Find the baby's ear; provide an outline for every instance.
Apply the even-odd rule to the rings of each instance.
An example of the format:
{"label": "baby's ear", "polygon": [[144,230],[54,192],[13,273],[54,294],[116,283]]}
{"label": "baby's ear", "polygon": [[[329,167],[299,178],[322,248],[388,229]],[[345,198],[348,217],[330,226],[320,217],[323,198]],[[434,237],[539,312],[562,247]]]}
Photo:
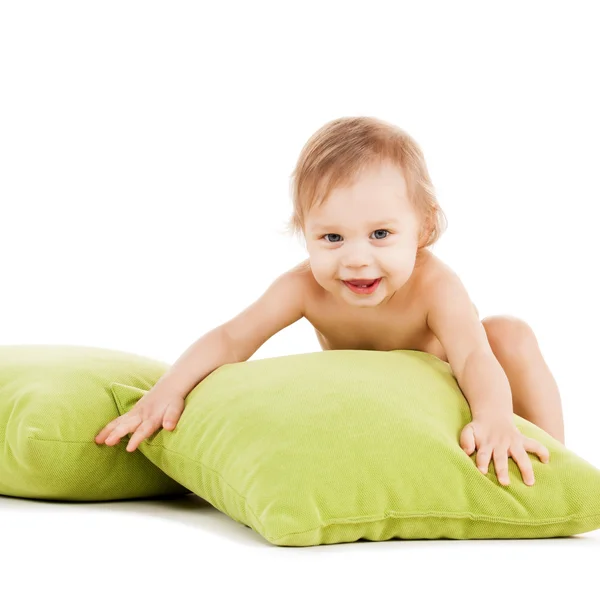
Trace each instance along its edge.
{"label": "baby's ear", "polygon": [[423,244],[425,244],[429,238],[433,229],[433,226],[430,218],[427,218],[425,222],[422,225],[420,231],[419,244],[419,248]]}

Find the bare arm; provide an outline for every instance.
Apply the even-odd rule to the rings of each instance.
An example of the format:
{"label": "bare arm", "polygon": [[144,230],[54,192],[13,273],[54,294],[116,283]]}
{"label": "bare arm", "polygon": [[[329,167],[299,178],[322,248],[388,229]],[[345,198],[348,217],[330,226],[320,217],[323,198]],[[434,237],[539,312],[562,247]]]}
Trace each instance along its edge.
{"label": "bare arm", "polygon": [[240,362],[247,360],[273,335],[302,318],[305,312],[306,276],[294,268],[276,278],[267,289],[262,296],[235,317],[223,324],[236,355],[236,360]]}
{"label": "bare arm", "polygon": [[513,412],[512,395],[509,380],[493,352],[474,352],[468,358],[461,377],[458,381],[462,391],[468,401],[473,418],[482,417],[505,417],[511,422]]}
{"label": "bare arm", "polygon": [[224,364],[245,361],[269,338],[283,328],[301,318],[304,313],[304,289],[306,277],[295,268],[278,277],[260,297],[240,314],[205,334],[187,349],[184,353],[157,382],[134,406],[130,411],[112,420],[95,437],[96,444],[116,445],[125,434],[133,433],[126,449],[133,452],[141,442],[162,426],[174,429],[185,407],[185,400],[189,393],[209,374]]}
{"label": "bare arm", "polygon": [[509,382],[501,366],[490,347],[485,330],[479,319],[477,312],[458,276],[446,274],[435,281],[431,282],[427,295],[430,301],[427,317],[427,324],[442,344],[453,372],[462,391],[469,404],[473,417],[490,414],[512,416],[512,396]]}
{"label": "bare arm", "polygon": [[212,372],[224,364],[237,362],[235,352],[223,326],[221,325],[209,331],[192,344],[157,382],[154,387],[168,389],[185,398],[196,385]]}
{"label": "bare arm", "polygon": [[205,334],[189,347],[185,352],[158,381],[156,386],[168,388],[186,397],[202,379],[222,365],[228,363],[243,362],[252,356],[258,348],[277,332],[301,318],[304,313],[304,277],[300,274],[289,271],[277,277],[260,298],[235,317]]}

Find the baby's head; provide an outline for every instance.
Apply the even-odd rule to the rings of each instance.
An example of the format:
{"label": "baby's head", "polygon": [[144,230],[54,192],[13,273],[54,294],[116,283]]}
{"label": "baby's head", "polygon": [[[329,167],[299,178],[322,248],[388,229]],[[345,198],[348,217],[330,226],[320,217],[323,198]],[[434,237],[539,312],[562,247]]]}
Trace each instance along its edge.
{"label": "baby's head", "polygon": [[[330,121],[313,134],[302,150],[292,176],[293,214],[286,227],[287,233],[303,235],[310,258],[310,267],[317,282],[334,295],[356,306],[372,307],[388,301],[409,279],[425,248],[434,244],[447,227],[446,217],[438,204],[421,149],[412,137],[400,128],[373,117],[346,117]],[[343,280],[380,278],[377,288],[371,294],[358,294],[345,284]]]}

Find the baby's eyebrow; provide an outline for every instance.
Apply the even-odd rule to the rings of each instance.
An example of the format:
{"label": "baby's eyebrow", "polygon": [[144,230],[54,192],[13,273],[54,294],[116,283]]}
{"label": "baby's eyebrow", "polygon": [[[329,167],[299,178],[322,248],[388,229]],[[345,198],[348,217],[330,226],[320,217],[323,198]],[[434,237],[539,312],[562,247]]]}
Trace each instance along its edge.
{"label": "baby's eyebrow", "polygon": [[[380,227],[393,225],[397,225],[398,223],[396,219],[389,219],[373,222],[367,223],[366,226],[370,228]],[[341,225],[334,225],[320,224],[318,223],[313,225],[314,229],[339,229]]]}

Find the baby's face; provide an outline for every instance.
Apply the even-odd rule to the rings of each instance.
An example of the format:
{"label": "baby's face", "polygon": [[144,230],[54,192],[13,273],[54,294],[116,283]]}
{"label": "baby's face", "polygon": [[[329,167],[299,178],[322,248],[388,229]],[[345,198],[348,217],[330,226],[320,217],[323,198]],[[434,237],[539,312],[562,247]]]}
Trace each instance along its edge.
{"label": "baby's face", "polygon": [[[387,302],[409,279],[413,271],[416,259],[420,223],[418,215],[409,203],[405,180],[401,170],[390,163],[384,163],[367,172],[350,187],[334,189],[324,204],[319,207],[313,207],[307,216],[304,231],[312,272],[317,282],[337,298],[354,306],[374,307]],[[378,278],[379,282],[373,291],[362,293],[348,286],[344,281],[356,279],[372,280]]]}

